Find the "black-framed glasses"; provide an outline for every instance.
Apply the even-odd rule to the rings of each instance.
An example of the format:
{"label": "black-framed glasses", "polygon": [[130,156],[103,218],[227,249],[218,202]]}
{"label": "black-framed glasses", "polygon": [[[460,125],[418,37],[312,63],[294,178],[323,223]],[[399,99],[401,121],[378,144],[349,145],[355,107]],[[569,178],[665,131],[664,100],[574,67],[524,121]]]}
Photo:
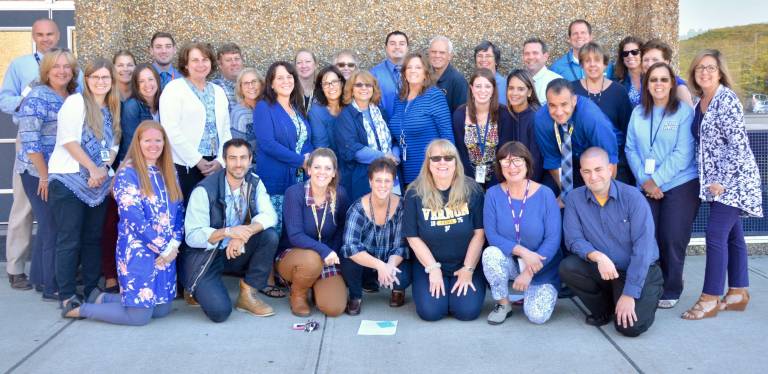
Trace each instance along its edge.
{"label": "black-framed glasses", "polygon": [[623,51],[621,53],[622,58],[625,58],[629,56],[629,55],[636,56],[640,54],[640,49],[631,49],[633,50]]}
{"label": "black-framed glasses", "polygon": [[352,62],[345,63],[343,62],[339,62],[335,65],[339,68],[354,68],[356,67],[356,63]]}
{"label": "black-framed glasses", "polygon": [[522,158],[512,158],[510,159],[503,159],[499,161],[500,166],[504,168],[507,168],[511,166],[520,167],[525,165],[525,160]]}
{"label": "black-framed glasses", "polygon": [[705,71],[709,73],[716,73],[714,72],[718,71],[718,66],[714,65],[699,65],[695,67],[695,71],[700,72]]}
{"label": "black-framed glasses", "polygon": [[339,86],[341,82],[341,80],[337,79],[336,80],[326,81],[321,83],[322,87],[325,88],[329,88],[335,86]]}
{"label": "black-framed glasses", "polygon": [[434,162],[436,163],[441,161],[442,160],[448,162],[450,162],[454,160],[455,158],[455,156],[451,155],[440,155],[436,156],[431,156],[429,157],[430,161]]}
{"label": "black-framed glasses", "polygon": [[357,82],[352,85],[356,88],[373,88],[373,84],[369,83],[361,82]]}

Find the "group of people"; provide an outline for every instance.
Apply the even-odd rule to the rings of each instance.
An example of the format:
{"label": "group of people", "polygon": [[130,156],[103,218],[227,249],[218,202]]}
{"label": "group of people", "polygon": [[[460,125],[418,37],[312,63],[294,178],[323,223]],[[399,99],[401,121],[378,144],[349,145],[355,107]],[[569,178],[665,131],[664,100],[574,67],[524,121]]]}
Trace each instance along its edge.
{"label": "group of people", "polygon": [[[591,312],[585,322],[598,326],[614,321],[617,331],[635,337],[650,328],[657,308],[674,308],[682,294],[685,253],[700,202],[710,203],[705,280],[702,296],[682,317],[689,320],[711,317],[724,310],[744,310],[748,303],[747,253],[740,216],[762,217],[761,181],[744,125],[743,112],[721,53],[705,49],[693,59],[687,83],[671,67],[672,50],[665,42],[628,37],[621,41],[614,65],[608,52],[592,40],[591,24],[584,20],[571,21],[567,34],[571,49],[547,69],[548,45],[537,37],[523,42],[523,68],[500,75],[501,50],[486,40],[473,49],[476,67],[468,82],[451,64],[453,45],[447,37],[433,37],[426,53],[410,51],[407,34],[395,30],[384,38],[386,59],[366,72],[349,49],[337,53],[332,64],[320,69],[312,51],[300,49],[293,60],[272,62],[264,77],[244,64],[239,46],[225,43],[215,52],[207,43],[191,42],[177,50],[172,34],[157,32],[150,41],[151,62],[138,64],[130,50],[117,51],[112,60],[94,59],[81,71],[71,51],[57,48],[58,26],[48,18],[32,24],[37,53],[14,60],[4,80],[0,103],[18,126],[13,206],[8,233],[8,275],[13,289],[37,289],[44,300],[59,301],[63,316],[139,326],[169,313],[171,301],[180,296],[214,322],[226,321],[234,307],[221,276],[228,274],[240,278],[235,309],[261,317],[275,314],[266,298],[288,297],[293,315],[310,316],[312,303],[325,315],[360,314],[363,293],[391,288],[390,307],[403,306],[408,285],[419,317],[432,322],[448,315],[470,321],[481,315],[487,285],[496,304],[486,319],[492,324],[502,324],[513,312],[510,293],[522,293],[523,314],[537,325],[550,319],[562,287],[567,286]],[[24,272],[24,241],[32,222],[23,202],[39,225],[28,279]],[[84,290],[77,293],[78,273]]]}

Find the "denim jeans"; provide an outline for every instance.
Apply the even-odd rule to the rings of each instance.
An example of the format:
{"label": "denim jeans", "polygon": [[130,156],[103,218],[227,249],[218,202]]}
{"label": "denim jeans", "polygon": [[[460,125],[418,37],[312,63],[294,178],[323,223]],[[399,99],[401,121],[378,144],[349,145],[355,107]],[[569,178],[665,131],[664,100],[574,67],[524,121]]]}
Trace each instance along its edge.
{"label": "denim jeans", "polygon": [[[349,299],[360,299],[362,296],[362,292],[364,280],[364,270],[368,269],[348,258],[342,258],[341,263],[342,275],[346,283],[349,290]],[[405,290],[411,283],[412,262],[404,259],[398,267],[401,272],[396,275],[399,283],[394,285],[394,289],[399,290]],[[372,273],[375,281],[377,281],[376,271],[372,269]]]}
{"label": "denim jeans", "polygon": [[[227,290],[222,280],[222,273],[244,273],[244,280],[251,288],[262,289],[266,287],[268,277],[273,266],[273,261],[279,239],[274,229],[270,228],[251,237],[247,243],[245,253],[233,259],[227,259],[225,251],[216,249],[217,253],[208,270],[203,274],[196,287],[193,296],[210,320],[217,322],[224,322],[232,312],[232,303]],[[195,269],[184,269],[189,272]]]}
{"label": "denim jeans", "polygon": [[31,204],[34,217],[38,224],[37,234],[32,249],[32,257],[30,275],[30,280],[33,284],[42,286],[44,295],[53,295],[57,289],[55,276],[56,227],[49,202],[44,201],[38,193],[39,178],[31,175],[27,172],[20,175],[25,192]]}
{"label": "denim jeans", "polygon": [[54,180],[49,185],[49,202],[57,227],[55,262],[55,274],[57,283],[59,287],[59,300],[65,300],[75,295],[77,270],[80,265],[84,288],[84,295],[88,295],[97,285],[101,272],[101,242],[106,206],[104,202],[95,207],[90,207],[77,198],[75,194],[59,181]]}
{"label": "denim jeans", "polygon": [[418,316],[422,319],[428,321],[437,321],[450,314],[458,320],[467,321],[476,319],[480,315],[485,298],[486,284],[482,271],[478,269],[473,272],[472,279],[475,290],[470,287],[465,295],[459,296],[455,293],[449,293],[458,279],[452,272],[443,272],[444,287],[446,295],[435,298],[429,293],[429,274],[425,273],[424,268],[418,260],[414,260],[413,271],[413,282],[412,293]]}

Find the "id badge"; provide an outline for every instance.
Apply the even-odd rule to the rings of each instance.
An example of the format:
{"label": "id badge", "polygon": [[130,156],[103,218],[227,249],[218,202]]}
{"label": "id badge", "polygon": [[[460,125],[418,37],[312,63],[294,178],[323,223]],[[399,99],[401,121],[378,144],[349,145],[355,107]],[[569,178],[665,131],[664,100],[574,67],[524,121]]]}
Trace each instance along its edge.
{"label": "id badge", "polygon": [[111,157],[110,156],[110,151],[107,149],[102,149],[100,152],[100,156],[102,161],[106,163],[110,161]]}
{"label": "id badge", "polygon": [[475,181],[478,183],[485,183],[486,181],[487,166],[485,165],[479,165],[475,166]]}
{"label": "id badge", "polygon": [[649,159],[645,159],[644,170],[645,174],[653,174],[655,171],[656,163],[655,159],[647,158]]}
{"label": "id badge", "polygon": [[407,159],[407,148],[405,146],[401,146],[402,152],[401,157],[402,161],[405,162]]}

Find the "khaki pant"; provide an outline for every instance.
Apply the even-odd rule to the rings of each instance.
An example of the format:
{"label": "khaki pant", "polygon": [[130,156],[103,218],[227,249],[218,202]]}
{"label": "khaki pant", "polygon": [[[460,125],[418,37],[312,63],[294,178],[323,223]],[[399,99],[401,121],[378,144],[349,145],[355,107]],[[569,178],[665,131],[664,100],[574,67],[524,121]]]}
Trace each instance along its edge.
{"label": "khaki pant", "polygon": [[[320,311],[328,316],[334,317],[343,313],[346,307],[347,295],[346,286],[341,276],[337,275],[327,278],[319,278],[324,264],[316,251],[304,249],[292,249],[278,262],[277,267],[280,276],[291,284],[292,292],[305,293],[308,288],[312,288],[317,306]],[[305,279],[310,280],[305,283]]]}
{"label": "khaki pant", "polygon": [[[32,208],[22,185],[20,175],[13,171],[12,176],[13,201],[9,216],[6,242],[7,273],[13,275],[17,275],[25,273],[25,262],[30,254],[33,221]],[[20,142],[17,136],[16,143],[16,150],[18,151],[20,147]]]}

